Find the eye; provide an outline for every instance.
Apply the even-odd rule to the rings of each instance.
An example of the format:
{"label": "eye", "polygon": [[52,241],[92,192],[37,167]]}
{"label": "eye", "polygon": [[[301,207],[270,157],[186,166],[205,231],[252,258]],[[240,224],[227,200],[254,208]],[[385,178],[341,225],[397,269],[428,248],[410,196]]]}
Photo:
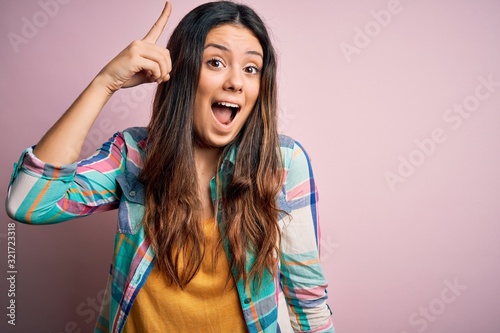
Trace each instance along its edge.
{"label": "eye", "polygon": [[213,58],[209,60],[208,59],[207,64],[211,67],[216,68],[220,68],[224,67],[224,65],[221,59],[217,58]]}
{"label": "eye", "polygon": [[248,66],[244,68],[244,72],[250,74],[254,75],[258,75],[260,73],[260,69],[256,66]]}

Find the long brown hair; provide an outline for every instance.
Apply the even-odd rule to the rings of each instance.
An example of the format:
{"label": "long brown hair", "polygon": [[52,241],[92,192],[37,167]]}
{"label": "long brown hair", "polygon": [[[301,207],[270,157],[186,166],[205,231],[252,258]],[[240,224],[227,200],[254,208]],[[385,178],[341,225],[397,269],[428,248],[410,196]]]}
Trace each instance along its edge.
{"label": "long brown hair", "polygon": [[[194,102],[206,36],[211,29],[224,24],[235,24],[244,26],[254,33],[263,48],[264,58],[260,82],[260,93],[253,110],[237,137],[224,148],[218,166],[229,152],[236,148],[236,159],[226,186],[222,187],[220,180],[217,187],[221,197],[217,204],[222,224],[221,237],[228,240],[230,252],[230,265],[237,278],[252,279],[260,283],[266,268],[272,275],[276,273],[280,237],[278,223],[277,195],[282,185],[282,170],[277,129],[277,112],[276,55],[264,23],[254,11],[247,6],[226,1],[207,3],[195,8],[185,16],[174,30],[167,45],[172,59],[171,79],[158,87],[153,106],[153,113],[148,128],[147,152],[140,178],[146,189],[146,204],[143,222],[145,231],[155,250],[157,268],[179,286],[183,287],[191,280],[198,270],[204,255],[204,236],[201,224],[200,202],[194,156],[195,135],[192,124]],[[254,255],[255,259],[248,274],[246,270],[248,257],[247,250]],[[179,255],[183,257],[184,269],[179,268]]]}

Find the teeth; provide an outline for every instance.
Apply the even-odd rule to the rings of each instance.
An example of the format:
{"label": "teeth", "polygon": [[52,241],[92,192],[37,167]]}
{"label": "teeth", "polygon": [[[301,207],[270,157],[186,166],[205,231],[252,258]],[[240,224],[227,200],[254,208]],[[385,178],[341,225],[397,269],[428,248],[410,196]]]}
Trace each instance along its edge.
{"label": "teeth", "polygon": [[231,103],[227,102],[218,102],[217,104],[228,107],[234,108],[238,108],[240,107],[236,104]]}

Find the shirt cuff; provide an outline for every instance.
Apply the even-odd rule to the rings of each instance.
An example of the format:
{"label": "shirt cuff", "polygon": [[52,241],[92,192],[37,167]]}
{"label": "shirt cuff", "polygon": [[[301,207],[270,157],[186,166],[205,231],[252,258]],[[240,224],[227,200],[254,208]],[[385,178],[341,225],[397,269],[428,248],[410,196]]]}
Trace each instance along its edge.
{"label": "shirt cuff", "polygon": [[63,165],[56,165],[44,162],[37,158],[33,153],[34,146],[24,150],[17,163],[14,163],[13,174],[12,172],[11,182],[15,179],[20,171],[38,178],[49,179],[72,180],[77,170],[77,163],[75,162],[71,164]]}

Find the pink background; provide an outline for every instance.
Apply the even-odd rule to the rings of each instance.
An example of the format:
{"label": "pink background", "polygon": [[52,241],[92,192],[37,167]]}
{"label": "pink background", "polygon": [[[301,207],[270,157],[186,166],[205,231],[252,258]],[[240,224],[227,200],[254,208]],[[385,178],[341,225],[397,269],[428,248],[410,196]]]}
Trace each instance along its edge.
{"label": "pink background", "polygon": [[[280,56],[280,107],[282,131],[298,139],[310,153],[319,187],[322,230],[322,260],[329,283],[330,303],[338,332],[431,333],[500,332],[500,276],[500,153],[500,2],[492,0],[468,1],[463,0],[289,1],[247,0],[265,19],[271,30]],[[0,138],[2,145],[0,172],[0,202],[4,200],[12,166],[23,149],[35,143],[106,63],[134,39],[142,38],[159,14],[163,1],[59,0],[32,1],[8,0],[0,4],[1,89]],[[116,211],[59,225],[39,227],[16,224],[16,256],[18,273],[16,283],[16,327],[6,325],[7,287],[6,279],[0,281],[1,332],[87,332],[92,330],[112,255]],[[85,153],[116,131],[130,126],[147,124],[151,103],[151,88],[142,87],[117,93],[98,118],[85,149]],[[174,1],[171,21],[160,41],[163,46],[178,20],[202,1]],[[7,217],[2,204],[0,236],[1,270],[7,272]],[[25,40],[16,46],[8,39],[15,34]],[[463,116],[452,110],[463,105]],[[37,23],[36,31],[22,27]],[[482,79],[498,82],[486,87]]]}

